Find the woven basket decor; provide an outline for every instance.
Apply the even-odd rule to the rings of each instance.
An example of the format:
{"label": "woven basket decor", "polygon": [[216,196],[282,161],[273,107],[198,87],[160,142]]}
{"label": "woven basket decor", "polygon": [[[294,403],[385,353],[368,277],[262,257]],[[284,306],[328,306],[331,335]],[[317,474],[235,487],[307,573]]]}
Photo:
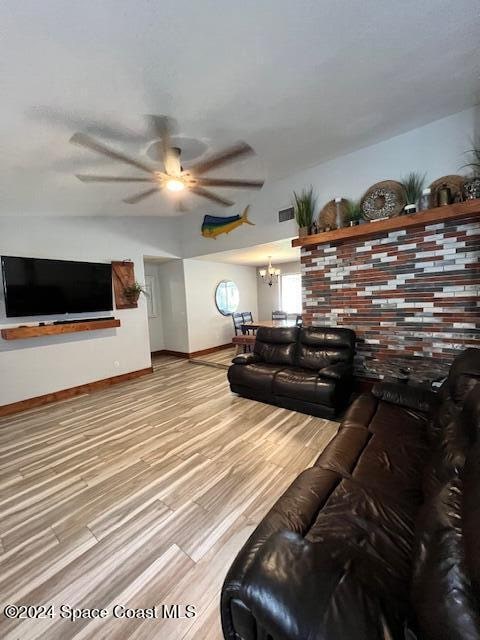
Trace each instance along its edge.
{"label": "woven basket decor", "polygon": [[[326,203],[322,209],[319,214],[318,220],[320,229],[325,230],[326,228],[335,229],[336,227],[336,204],[334,199]],[[342,198],[340,205],[342,221],[342,225],[345,225],[347,209],[348,209],[347,205],[348,201],[346,199]]]}
{"label": "woven basket decor", "polygon": [[463,189],[466,178],[464,176],[456,175],[446,175],[432,182],[430,186],[431,192],[431,198],[432,206],[435,207],[438,205],[438,193],[444,184],[451,189],[452,201],[463,200]]}
{"label": "woven basket decor", "polygon": [[403,186],[400,182],[392,180],[385,180],[372,185],[366,192],[363,197],[361,202],[361,206],[364,217],[368,220],[375,220],[397,216],[402,212],[406,202]]}

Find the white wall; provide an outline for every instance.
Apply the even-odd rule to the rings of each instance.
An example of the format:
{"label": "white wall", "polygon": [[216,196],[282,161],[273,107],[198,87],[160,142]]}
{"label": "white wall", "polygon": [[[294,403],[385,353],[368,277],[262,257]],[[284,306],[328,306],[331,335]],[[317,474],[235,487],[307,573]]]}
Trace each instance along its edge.
{"label": "white wall", "polygon": [[[400,179],[412,170],[426,172],[428,182],[447,174],[466,172],[458,170],[465,161],[464,152],[471,148],[472,139],[480,118],[479,108],[461,112],[377,144],[299,172],[283,180],[271,183],[267,182],[260,192],[250,194],[235,204],[225,215],[233,215],[241,212],[246,204],[251,204],[249,216],[256,226],[243,225],[227,235],[217,237],[215,249],[221,251],[254,245],[297,236],[297,229],[294,221],[278,223],[278,210],[290,205],[293,191],[313,185],[319,197],[318,202],[320,208],[335,195],[358,199],[370,185],[384,179]],[[186,258],[212,253],[212,246],[201,237],[200,228],[203,214],[189,214],[181,219],[182,253]]]}
{"label": "white wall", "polygon": [[[274,310],[281,310],[280,297],[280,280],[273,283],[271,287],[258,276],[257,279],[258,311],[258,320],[270,320]],[[283,275],[301,273],[301,265],[300,260],[292,262],[285,263],[273,266],[280,268]]]}
{"label": "white wall", "polygon": [[240,297],[238,311],[251,311],[254,317],[258,318],[256,268],[223,263],[189,259],[184,261],[187,307],[189,343],[189,351],[193,352],[229,343],[234,333],[231,317],[220,314],[215,305],[215,291],[219,282],[223,280],[232,280],[238,285]]}
{"label": "white wall", "polygon": [[[154,315],[148,317],[148,323],[150,347],[151,352],[163,350],[164,348],[163,315],[164,311],[162,302],[163,298],[160,288],[159,263],[155,262],[146,261],[144,263],[145,279],[150,278],[152,283],[152,307]],[[147,306],[148,308],[148,299]]]}
{"label": "white wall", "polygon": [[[142,295],[138,309],[116,310],[112,314],[121,320],[121,326],[117,329],[12,341],[0,340],[0,406],[14,402],[148,367],[150,362],[146,304]],[[170,227],[155,219],[143,219],[33,217],[29,218],[0,217],[0,254],[104,262],[129,258],[135,262],[135,278],[143,283],[144,275],[143,254],[170,256],[171,250],[178,250],[175,234]],[[3,298],[0,303],[0,328],[29,322],[37,323],[41,320],[54,320],[59,316],[19,318],[6,318]],[[73,317],[110,315],[106,313],[77,314]],[[169,251],[160,249],[162,243]]]}
{"label": "white wall", "polygon": [[186,353],[189,352],[189,341],[187,321],[187,307],[185,277],[183,260],[178,259],[160,264],[158,268],[162,313],[164,349]]}

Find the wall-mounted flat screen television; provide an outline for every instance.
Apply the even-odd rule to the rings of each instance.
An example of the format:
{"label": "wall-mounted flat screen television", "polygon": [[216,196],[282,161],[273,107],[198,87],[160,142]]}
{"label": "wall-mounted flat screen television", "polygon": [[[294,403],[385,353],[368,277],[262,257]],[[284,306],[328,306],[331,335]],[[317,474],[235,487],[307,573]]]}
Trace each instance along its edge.
{"label": "wall-mounted flat screen television", "polygon": [[1,261],[6,312],[7,317],[15,317],[105,311],[113,310],[112,287],[112,272],[110,264],[3,256]]}

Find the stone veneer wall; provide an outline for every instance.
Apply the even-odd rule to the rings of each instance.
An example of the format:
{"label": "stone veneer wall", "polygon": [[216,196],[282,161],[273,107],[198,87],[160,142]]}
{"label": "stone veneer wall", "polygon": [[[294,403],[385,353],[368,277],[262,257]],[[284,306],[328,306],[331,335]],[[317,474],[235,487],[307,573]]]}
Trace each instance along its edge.
{"label": "stone veneer wall", "polygon": [[384,232],[358,240],[350,239],[337,246],[325,244],[303,248],[301,255],[304,323],[316,325],[345,326],[355,329],[358,337],[356,363],[356,374],[373,377],[369,363],[380,360],[404,366],[420,365],[445,369],[458,351],[468,346],[480,346],[480,216],[467,216],[461,219],[388,233]]}

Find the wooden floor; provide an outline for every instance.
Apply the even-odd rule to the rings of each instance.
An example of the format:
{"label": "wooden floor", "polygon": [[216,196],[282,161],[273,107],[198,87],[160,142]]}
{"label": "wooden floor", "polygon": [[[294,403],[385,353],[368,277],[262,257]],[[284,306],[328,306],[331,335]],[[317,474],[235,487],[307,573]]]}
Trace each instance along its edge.
{"label": "wooden floor", "polygon": [[[193,362],[197,364],[206,364],[226,369],[230,366],[232,360],[237,354],[237,347],[229,347],[215,352],[192,359],[192,363]],[[239,353],[243,352],[240,349]]]}
{"label": "wooden floor", "polygon": [[[311,464],[335,433],[338,424],[239,398],[229,392],[224,370],[170,357],[157,358],[153,375],[99,392],[0,420],[0,611],[8,604],[56,605],[55,619],[10,620],[0,613],[0,639],[5,640],[197,639],[220,640],[219,593],[226,572],[235,555],[258,522],[299,471]],[[80,619],[74,622],[58,617],[61,604],[84,608],[103,607],[111,612],[115,603],[133,608],[178,604],[196,606],[196,618],[173,620]]]}

